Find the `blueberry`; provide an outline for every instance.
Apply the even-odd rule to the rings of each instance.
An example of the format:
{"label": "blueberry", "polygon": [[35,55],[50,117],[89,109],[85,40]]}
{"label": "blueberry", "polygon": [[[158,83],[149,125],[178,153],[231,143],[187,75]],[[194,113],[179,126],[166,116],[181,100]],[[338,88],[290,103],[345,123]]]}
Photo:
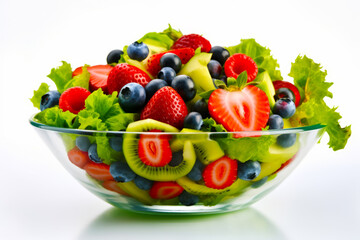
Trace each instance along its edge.
{"label": "blueberry", "polygon": [[122,137],[113,137],[109,139],[109,144],[112,149],[118,152],[122,151],[123,139]]}
{"label": "blueberry", "polygon": [[297,136],[295,133],[291,133],[287,134],[283,134],[278,136],[277,139],[277,144],[283,147],[283,148],[287,148],[293,146],[295,144]]}
{"label": "blueberry", "polygon": [[134,180],[135,185],[139,188],[143,190],[150,190],[153,184],[153,181],[147,179],[137,175]]}
{"label": "blueberry", "polygon": [[113,63],[117,64],[119,61],[121,57],[121,56],[125,53],[121,50],[115,49],[117,50],[112,50],[108,55],[106,61],[107,59],[107,64],[115,64]]}
{"label": "blueberry", "polygon": [[198,181],[202,179],[202,173],[204,166],[199,160],[197,160],[194,165],[192,169],[187,175],[188,178],[194,181]]}
{"label": "blueberry", "polygon": [[218,61],[214,60],[210,60],[210,61],[207,65],[207,67],[212,78],[218,79],[220,76],[222,71],[222,67],[220,63]]}
{"label": "blueberry", "polygon": [[57,91],[49,91],[41,97],[40,108],[41,111],[45,110],[45,109],[53,107],[59,104],[60,93]]}
{"label": "blueberry", "polygon": [[216,60],[222,65],[224,65],[225,61],[230,57],[230,53],[224,48],[220,46],[213,46],[209,52],[210,53],[212,53],[212,55],[211,59]]}
{"label": "blueberry", "polygon": [[191,100],[195,97],[196,93],[195,85],[193,81],[189,76],[185,75],[177,75],[173,80],[171,84],[171,87],[176,90],[183,99],[185,102]]}
{"label": "blueberry", "polygon": [[184,122],[184,128],[188,128],[197,130],[201,130],[200,129],[203,123],[203,119],[200,113],[196,112],[191,112],[185,117]]}
{"label": "blueberry", "polygon": [[282,117],[276,114],[272,114],[269,118],[267,124],[269,127],[269,129],[283,129],[284,125],[283,119],[281,118]]}
{"label": "blueberry", "polygon": [[135,179],[136,175],[130,168],[126,162],[116,161],[118,162],[113,162],[110,166],[110,173],[113,177],[115,181],[120,182],[127,182],[131,181]]}
{"label": "blueberry", "polygon": [[173,68],[169,67],[164,67],[159,71],[158,76],[158,78],[161,79],[165,80],[168,84],[169,85],[171,85],[172,80],[175,78],[176,74],[175,70]]}
{"label": "blueberry", "polygon": [[249,160],[244,163],[238,162],[238,178],[243,179],[241,180],[249,181],[254,179],[259,175],[261,170],[261,166],[259,162],[257,161],[256,161]]}
{"label": "blueberry", "polygon": [[97,150],[97,145],[98,144],[95,143],[91,144],[88,150],[88,155],[91,160],[96,163],[102,163],[102,160],[99,158]]}
{"label": "blueberry", "polygon": [[131,44],[130,44],[127,49],[127,53],[130,58],[138,61],[142,61],[143,60],[147,57],[149,53],[149,49],[147,45],[145,43],[141,42],[135,42]]}
{"label": "blueberry", "polygon": [[206,118],[210,117],[209,111],[208,109],[208,105],[205,99],[201,99],[195,102],[196,103],[192,106],[191,111],[200,113],[203,119]]}
{"label": "blueberry", "polygon": [[169,67],[175,70],[176,73],[180,71],[182,64],[181,60],[176,54],[172,53],[167,53],[163,55],[160,60],[160,64],[161,68],[168,67]]}
{"label": "blueberry", "polygon": [[84,136],[78,136],[75,141],[76,142],[76,146],[82,151],[87,152],[91,144],[89,138]]}
{"label": "blueberry", "polygon": [[180,151],[175,152],[172,154],[172,158],[171,161],[167,164],[170,166],[174,167],[179,165],[183,160],[183,152],[182,150]]}
{"label": "blueberry", "polygon": [[290,89],[286,88],[280,88],[278,89],[277,89],[274,97],[275,101],[276,101],[282,98],[287,98],[293,101],[295,101],[295,96],[294,94]]}
{"label": "blueberry", "polygon": [[276,101],[274,106],[273,109],[273,113],[280,115],[283,118],[289,118],[294,115],[295,111],[296,111],[296,107],[293,101],[287,98],[283,98]]}
{"label": "blueberry", "polygon": [[140,84],[131,82],[133,83],[129,83],[122,87],[119,94],[118,99],[119,97],[119,103],[122,109],[127,112],[131,112],[133,113],[137,112],[142,109],[146,102],[146,92],[144,88]]}
{"label": "blueberry", "polygon": [[168,86],[167,82],[165,80],[161,79],[153,79],[145,86],[146,96],[146,100],[148,101],[159,89],[163,87]]}
{"label": "blueberry", "polygon": [[265,184],[268,179],[268,176],[265,177],[255,182],[250,186],[253,188],[258,188]]}
{"label": "blueberry", "polygon": [[185,191],[183,191],[179,196],[179,202],[183,205],[187,206],[191,206],[197,204],[199,201],[199,197],[196,195],[191,194]]}

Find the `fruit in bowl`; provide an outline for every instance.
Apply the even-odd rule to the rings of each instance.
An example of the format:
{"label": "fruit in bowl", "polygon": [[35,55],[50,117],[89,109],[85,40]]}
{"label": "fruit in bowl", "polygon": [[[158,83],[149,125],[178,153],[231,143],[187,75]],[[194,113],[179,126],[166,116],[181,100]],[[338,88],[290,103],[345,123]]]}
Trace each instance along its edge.
{"label": "fruit in bowl", "polygon": [[305,56],[297,58],[293,64],[289,76],[293,77],[293,83],[283,80],[276,61],[267,49],[252,39],[246,39],[231,47],[212,46],[206,38],[197,34],[183,34],[170,27],[162,32],[151,32],[121,50],[111,51],[107,57],[107,64],[81,66],[73,70],[67,62],[52,70],[48,76],[55,84],[56,90],[51,91],[48,83],[42,83],[31,100],[40,111],[29,120],[67,170],[89,190],[114,206],[137,211],[149,212],[194,213],[198,214],[230,211],[246,207],[259,199],[284,180],[322,135],[326,131],[330,137],[329,146],[336,150],[344,148],[351,132],[350,126],[342,128],[337,121],[341,118],[336,111],[325,104],[324,97],[332,97],[328,89],[332,84],[325,81],[325,75],[320,66]]}

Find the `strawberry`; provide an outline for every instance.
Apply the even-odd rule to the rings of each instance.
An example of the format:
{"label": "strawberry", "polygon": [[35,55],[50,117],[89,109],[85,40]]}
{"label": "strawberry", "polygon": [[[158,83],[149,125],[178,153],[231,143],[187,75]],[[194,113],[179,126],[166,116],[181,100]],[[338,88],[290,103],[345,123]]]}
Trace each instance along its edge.
{"label": "strawberry", "polygon": [[294,94],[295,100],[294,102],[296,107],[300,104],[301,98],[301,96],[297,87],[291,83],[286,81],[278,80],[274,81],[273,82],[273,86],[274,84],[275,91],[281,88],[286,88],[288,89]]}
{"label": "strawberry", "polygon": [[138,154],[141,161],[145,164],[149,166],[158,167],[162,167],[168,164],[172,159],[172,152],[170,147],[169,140],[167,136],[142,134],[140,136],[138,148]]}
{"label": "strawberry", "polygon": [[151,74],[156,77],[158,73],[161,69],[160,62],[161,57],[165,54],[168,53],[173,53],[177,55],[181,60],[182,64],[186,64],[194,55],[195,53],[194,49],[190,48],[182,48],[178,49],[172,50],[151,55],[147,60],[146,65],[146,70]]}
{"label": "strawberry", "polygon": [[74,148],[69,151],[68,152],[67,154],[69,159],[73,164],[82,169],[83,169],[86,164],[91,161],[89,157],[88,158],[88,153],[80,150],[80,149],[75,146]]}
{"label": "strawberry", "polygon": [[169,199],[174,198],[180,195],[184,190],[180,185],[175,182],[170,181],[168,182],[155,182],[149,192],[150,197],[151,197],[154,199]]}
{"label": "strawberry", "polygon": [[253,131],[260,130],[266,126],[270,112],[270,108],[269,101],[265,92],[252,85],[248,85],[241,90],[230,91],[222,89],[215,89],[210,96],[208,103],[209,114],[219,123],[223,125],[228,131]]}
{"label": "strawberry", "polygon": [[141,120],[150,118],[156,120],[166,123],[173,126],[177,128],[183,128],[183,123],[185,118],[188,113],[187,107],[186,107],[185,103],[181,97],[173,88],[167,86],[163,87],[156,92],[145,106],[141,113],[140,118]]}
{"label": "strawberry", "polygon": [[151,81],[151,79],[145,72],[138,68],[134,66],[130,65],[126,63],[122,63],[117,65],[110,71],[107,81],[108,89],[108,93],[110,94],[115,91],[120,92],[121,88],[128,83],[132,82],[137,83],[144,87],[148,84],[147,83]]}
{"label": "strawberry", "polygon": [[189,35],[184,35],[175,41],[171,48],[174,49],[185,48],[189,47],[194,49],[195,50],[200,47],[202,52],[209,52],[211,49],[211,45],[209,41],[203,37],[197,34],[187,34]]}
{"label": "strawberry", "polygon": [[92,177],[97,180],[104,181],[110,180],[114,180],[112,175],[110,173],[110,166],[106,164],[102,163],[89,162],[89,163],[85,165],[84,170]]}
{"label": "strawberry", "polygon": [[236,53],[228,58],[225,63],[224,66],[224,70],[227,77],[232,77],[236,79],[241,72],[246,71],[248,77],[247,82],[251,82],[252,81],[256,78],[258,71],[257,65],[256,64],[253,59],[248,56],[244,54],[238,53]]}
{"label": "strawberry", "polygon": [[207,187],[215,189],[223,189],[233,184],[237,178],[237,166],[238,168],[237,160],[234,160],[226,156],[223,156],[223,157],[213,162],[206,166],[204,170],[202,175],[203,175],[204,182]]}
{"label": "strawberry", "polygon": [[[113,67],[109,65],[95,65],[87,68],[87,69],[90,74],[89,87],[91,92],[96,90],[100,88],[106,93],[107,93],[107,79],[109,74]],[[78,67],[78,68],[74,70],[73,75],[74,76],[78,75],[82,73],[82,67]]]}
{"label": "strawberry", "polygon": [[80,87],[72,87],[63,92],[60,97],[59,102],[59,108],[63,110],[64,111],[69,111],[75,114],[78,114],[78,112],[85,108],[85,101],[87,97],[91,94],[87,89]]}
{"label": "strawberry", "polygon": [[118,186],[116,181],[111,180],[107,180],[108,181],[104,181],[102,184],[104,188],[111,191],[116,192],[122,195],[129,196],[129,194],[128,194]]}

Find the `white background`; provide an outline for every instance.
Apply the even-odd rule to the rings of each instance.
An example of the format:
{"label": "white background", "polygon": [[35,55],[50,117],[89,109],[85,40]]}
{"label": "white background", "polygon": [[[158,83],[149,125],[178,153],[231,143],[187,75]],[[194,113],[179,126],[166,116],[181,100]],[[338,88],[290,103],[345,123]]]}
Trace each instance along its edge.
{"label": "white background", "polygon": [[[178,1],[93,1],[60,0],[56,1],[34,0],[0,0],[0,183],[0,239],[104,239],[187,239],[360,239],[360,137],[359,133],[360,45],[360,5],[358,0],[326,1],[305,0],[299,1]],[[327,147],[327,138],[313,148],[301,164],[284,183],[262,200],[246,210],[214,216],[188,217],[159,217],[134,214],[115,209],[82,188],[59,164],[29,124],[27,119],[37,111],[28,100],[41,82],[49,80],[45,76],[63,60],[70,62],[74,68],[84,64],[104,64],[108,51],[130,44],[149,31],[162,31],[169,24],[185,33],[199,33],[211,41],[213,45],[236,45],[241,38],[253,37],[260,43],[269,47],[279,63],[285,80],[292,62],[300,54],[305,54],[321,64],[328,73],[327,80],[334,83],[330,90],[334,93],[334,98],[328,101],[330,105],[339,106],[338,111],[343,115],[342,126],[352,124],[353,134],[345,150],[334,152]]]}

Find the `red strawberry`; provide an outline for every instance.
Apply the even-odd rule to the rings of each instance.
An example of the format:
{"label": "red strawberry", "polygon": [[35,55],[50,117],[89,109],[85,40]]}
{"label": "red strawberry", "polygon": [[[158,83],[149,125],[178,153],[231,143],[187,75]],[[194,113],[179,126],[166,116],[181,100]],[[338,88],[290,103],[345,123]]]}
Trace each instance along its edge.
{"label": "red strawberry", "polygon": [[160,60],[162,56],[166,53],[173,53],[177,55],[181,60],[182,64],[186,64],[194,55],[195,53],[194,49],[190,48],[182,48],[178,49],[172,50],[151,55],[147,60],[146,64],[146,68],[148,72],[154,76],[157,76],[158,73],[161,69],[160,64]]}
{"label": "red strawberry", "polygon": [[172,159],[172,152],[170,147],[169,140],[167,136],[155,135],[141,134],[138,147],[138,154],[141,161],[145,164],[149,166],[158,167],[162,167],[168,164]]}
{"label": "red strawberry", "polygon": [[251,82],[252,81],[256,78],[258,71],[257,65],[256,64],[253,59],[248,56],[244,54],[238,53],[236,53],[228,58],[225,63],[224,66],[224,70],[227,77],[232,77],[236,79],[241,72],[246,71],[248,77],[247,82]]}
{"label": "red strawberry", "polygon": [[156,92],[146,105],[142,111],[140,117],[141,120],[150,118],[156,120],[169,124],[177,128],[183,128],[183,123],[185,118],[188,113],[187,107],[186,107],[185,103],[181,97],[173,88],[167,86],[163,87]]}
{"label": "red strawberry", "polygon": [[83,169],[86,164],[90,161],[91,161],[89,157],[88,156],[88,152],[81,151],[79,148],[75,147],[74,148],[70,150],[67,154],[69,159],[72,163],[78,167]]}
{"label": "red strawberry", "polygon": [[139,84],[145,87],[147,83],[151,81],[151,79],[145,72],[138,68],[134,66],[130,65],[126,63],[122,63],[117,65],[110,71],[107,81],[108,89],[108,93],[110,94],[115,91],[119,92],[123,86],[127,84],[127,83],[134,82]]}
{"label": "red strawberry", "polygon": [[252,85],[249,85],[241,90],[233,91],[229,91],[222,89],[216,89],[210,96],[208,103],[209,114],[219,123],[223,125],[228,131],[253,131],[260,130],[266,126],[270,112],[270,108],[269,101],[265,92]]}
{"label": "red strawberry", "polygon": [[76,114],[80,111],[85,108],[85,101],[87,97],[91,94],[87,89],[80,87],[72,87],[63,92],[60,97],[59,102],[59,108],[63,110],[64,111],[69,111],[75,114]]}
{"label": "red strawberry", "polygon": [[178,196],[182,193],[184,189],[178,184],[175,182],[170,181],[168,182],[155,182],[149,192],[150,197],[151,197],[154,199],[169,199],[174,198]]}
{"label": "red strawberry", "polygon": [[[100,88],[106,93],[107,93],[107,79],[109,74],[113,67],[109,65],[95,65],[87,68],[87,69],[90,74],[89,87],[91,92],[96,90]],[[82,67],[78,67],[80,68],[75,69],[73,73],[73,77],[82,73]]]}
{"label": "red strawberry", "polygon": [[294,102],[297,108],[298,104],[299,105],[301,100],[301,96],[297,87],[294,85],[292,83],[280,80],[275,80],[277,81],[273,81],[273,86],[274,84],[275,91],[279,89],[280,88],[285,88],[289,89],[293,93],[295,97],[295,101]]}
{"label": "red strawberry", "polygon": [[237,160],[234,160],[226,156],[223,157],[211,163],[204,168],[203,175],[204,182],[207,187],[217,189],[223,189],[233,184],[237,178],[237,169],[238,165]]}
{"label": "red strawberry", "polygon": [[85,164],[84,170],[92,177],[97,180],[104,181],[110,180],[114,180],[111,174],[110,173],[110,166],[106,164],[102,163],[89,162],[86,166]]}
{"label": "red strawberry", "polygon": [[111,191],[116,192],[122,195],[129,196],[129,194],[128,194],[118,186],[116,181],[110,180],[106,180],[108,181],[104,181],[102,185],[103,185],[104,188]]}
{"label": "red strawberry", "polygon": [[203,37],[197,34],[187,34],[189,35],[184,35],[174,42],[174,43],[171,48],[174,49],[184,48],[189,47],[194,49],[195,50],[200,47],[202,52],[209,52],[211,49],[211,45],[209,41]]}

